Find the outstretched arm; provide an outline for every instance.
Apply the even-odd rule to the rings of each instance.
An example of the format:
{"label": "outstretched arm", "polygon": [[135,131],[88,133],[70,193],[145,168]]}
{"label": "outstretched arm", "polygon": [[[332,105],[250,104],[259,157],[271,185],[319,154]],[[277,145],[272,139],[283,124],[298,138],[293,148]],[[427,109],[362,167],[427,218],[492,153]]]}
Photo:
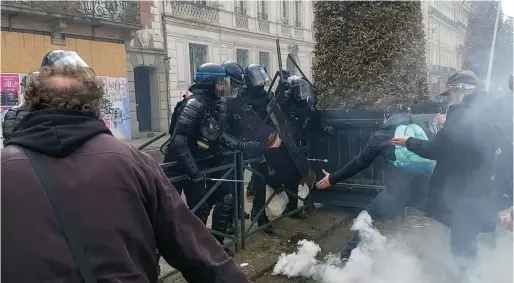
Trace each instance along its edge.
{"label": "outstretched arm", "polygon": [[376,135],[374,134],[370,139],[364,148],[360,151],[358,155],[342,168],[335,172],[330,175],[329,180],[331,185],[335,184],[341,181],[349,178],[353,176],[363,170],[367,168],[373,163],[375,159],[380,153],[382,149],[380,144],[378,142]]}

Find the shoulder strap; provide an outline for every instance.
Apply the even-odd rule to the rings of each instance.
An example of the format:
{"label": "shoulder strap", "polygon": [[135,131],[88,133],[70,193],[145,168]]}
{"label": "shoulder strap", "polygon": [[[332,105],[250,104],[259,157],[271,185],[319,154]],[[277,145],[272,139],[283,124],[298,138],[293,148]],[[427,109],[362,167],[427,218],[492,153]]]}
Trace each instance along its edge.
{"label": "shoulder strap", "polygon": [[73,225],[73,219],[71,219],[70,211],[65,208],[65,203],[60,200],[57,190],[57,186],[49,171],[45,167],[44,162],[45,157],[43,155],[30,150],[24,149],[32,164],[49,198],[62,230],[64,236],[71,251],[72,255],[83,278],[85,283],[97,283],[92,267],[85,256],[83,245],[78,232]]}

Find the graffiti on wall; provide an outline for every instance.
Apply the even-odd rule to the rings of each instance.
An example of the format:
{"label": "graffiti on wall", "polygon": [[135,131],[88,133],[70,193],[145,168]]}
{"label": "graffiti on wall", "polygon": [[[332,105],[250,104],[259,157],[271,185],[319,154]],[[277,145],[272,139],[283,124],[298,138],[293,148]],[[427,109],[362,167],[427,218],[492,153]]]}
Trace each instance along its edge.
{"label": "graffiti on wall", "polygon": [[126,78],[98,77],[102,83],[105,93],[105,95],[101,102],[101,110],[102,118],[107,126],[116,137],[127,140],[131,139],[130,107],[128,91],[128,82]]}
{"label": "graffiti on wall", "polygon": [[[104,98],[101,102],[101,110],[102,118],[115,137],[122,139],[131,140],[131,134],[130,111],[130,105],[128,91],[128,83],[127,78],[97,77],[102,83],[104,88],[105,94]],[[0,75],[1,101],[1,122],[3,122],[3,118],[5,114],[9,109],[19,107],[23,102],[23,96],[21,93],[20,83],[26,74],[9,74],[5,73]]]}

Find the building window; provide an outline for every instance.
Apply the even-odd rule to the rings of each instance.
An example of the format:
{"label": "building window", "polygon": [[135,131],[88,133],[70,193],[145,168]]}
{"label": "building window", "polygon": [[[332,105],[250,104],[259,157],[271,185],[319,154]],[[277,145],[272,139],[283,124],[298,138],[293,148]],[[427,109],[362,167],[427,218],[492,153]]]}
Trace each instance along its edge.
{"label": "building window", "polygon": [[268,16],[266,4],[266,1],[261,1],[263,0],[259,1],[258,2],[258,18],[264,20],[268,20]]}
{"label": "building window", "polygon": [[269,61],[269,53],[267,52],[259,52],[259,64],[263,67],[268,71]]}
{"label": "building window", "polygon": [[206,63],[207,57],[207,46],[203,45],[195,44],[189,44],[190,69],[191,81],[191,83],[193,83],[195,79],[195,75],[197,70],[202,64]]}
{"label": "building window", "polygon": [[289,25],[289,2],[284,0],[282,2],[282,24],[287,25]]}
{"label": "building window", "polygon": [[242,15],[246,15],[246,1],[235,1],[235,6],[234,4],[235,10],[234,8],[235,13]]}
{"label": "building window", "polygon": [[195,3],[196,4],[203,5],[207,5],[207,1],[203,1],[191,0],[193,1],[189,1]]}
{"label": "building window", "polygon": [[295,27],[301,27],[302,25],[302,2],[301,0],[297,0],[294,2],[295,12],[295,24],[294,22]]}
{"label": "building window", "polygon": [[248,60],[249,56],[248,54],[248,50],[237,49],[236,51],[237,63],[241,65],[244,69],[245,68],[248,66]]}

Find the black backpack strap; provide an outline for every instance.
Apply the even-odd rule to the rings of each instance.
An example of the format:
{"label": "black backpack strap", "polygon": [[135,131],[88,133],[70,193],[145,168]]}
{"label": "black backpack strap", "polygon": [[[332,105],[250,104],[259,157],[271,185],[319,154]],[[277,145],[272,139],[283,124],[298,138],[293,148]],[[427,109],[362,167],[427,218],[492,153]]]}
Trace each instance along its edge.
{"label": "black backpack strap", "polygon": [[30,150],[24,149],[25,153],[29,158],[47,194],[60,225],[64,236],[71,251],[72,255],[85,283],[97,283],[96,277],[94,275],[93,269],[90,263],[86,258],[82,242],[80,239],[79,234],[70,215],[70,210],[65,208],[65,203],[60,200],[57,190],[57,186],[50,172],[45,167],[45,158],[43,155]]}

